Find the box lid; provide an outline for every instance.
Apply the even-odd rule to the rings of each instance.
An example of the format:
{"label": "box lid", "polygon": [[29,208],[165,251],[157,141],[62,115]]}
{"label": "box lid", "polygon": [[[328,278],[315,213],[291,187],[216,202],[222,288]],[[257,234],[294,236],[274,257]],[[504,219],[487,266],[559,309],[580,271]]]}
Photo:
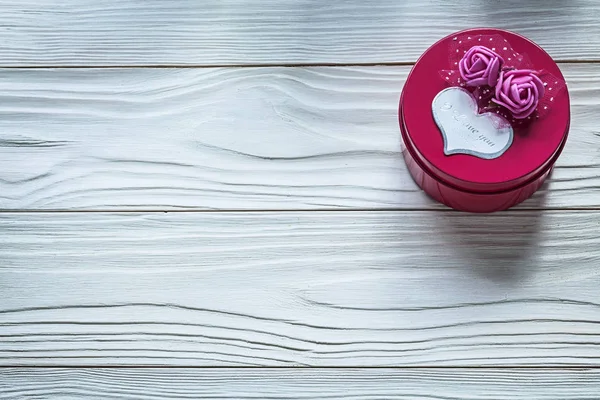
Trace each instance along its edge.
{"label": "box lid", "polygon": [[[566,88],[555,94],[547,90],[544,95],[547,100],[552,99],[550,111],[541,117],[521,124],[502,119],[510,125],[510,140],[503,136],[503,132],[495,131],[500,142],[496,142],[480,132],[481,124],[501,125],[493,115],[483,115],[474,110],[472,116],[466,117],[464,109],[467,99],[461,107],[453,107],[453,98],[464,96],[458,90],[468,93],[465,87],[442,93],[451,86],[440,77],[440,70],[457,69],[448,53],[457,47],[455,41],[460,37],[480,37],[484,35],[499,35],[506,39],[514,51],[527,56],[536,70],[543,70],[559,80],[565,80],[557,65],[545,51],[529,40],[512,32],[495,29],[471,29],[450,35],[431,46],[415,64],[405,84],[400,102],[400,123],[404,125],[406,145],[413,155],[428,172],[446,183],[467,191],[482,192],[504,191],[520,186],[553,166],[567,137],[570,121],[569,96]],[[466,140],[471,140],[475,150],[479,144],[495,150],[485,154],[463,149],[454,153],[447,148],[453,139],[445,130],[456,130],[458,135],[469,136]]]}

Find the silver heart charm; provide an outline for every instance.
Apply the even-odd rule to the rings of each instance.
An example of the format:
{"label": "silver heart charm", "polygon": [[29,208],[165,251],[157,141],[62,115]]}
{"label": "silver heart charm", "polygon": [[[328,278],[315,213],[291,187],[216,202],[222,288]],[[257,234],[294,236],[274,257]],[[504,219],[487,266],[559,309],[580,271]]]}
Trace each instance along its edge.
{"label": "silver heart charm", "polygon": [[443,90],[433,99],[432,108],[434,119],[444,138],[444,151],[445,155],[460,154],[466,154],[485,159],[494,159],[500,157],[512,144],[514,135],[512,127],[508,121],[499,115],[490,112],[479,114],[477,104],[472,95],[464,88],[452,87]]}

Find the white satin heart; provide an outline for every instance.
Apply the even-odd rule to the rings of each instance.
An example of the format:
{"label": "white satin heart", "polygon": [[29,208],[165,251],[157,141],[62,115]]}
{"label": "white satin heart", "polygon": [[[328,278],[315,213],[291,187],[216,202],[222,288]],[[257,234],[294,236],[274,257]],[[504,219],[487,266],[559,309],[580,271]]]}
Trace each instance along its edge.
{"label": "white satin heart", "polygon": [[460,154],[466,154],[485,159],[494,159],[500,157],[512,144],[514,135],[512,127],[508,121],[499,115],[489,112],[478,114],[477,102],[467,90],[457,87],[452,87],[443,90],[433,99],[432,108],[434,119],[444,138],[444,151],[445,155]]}

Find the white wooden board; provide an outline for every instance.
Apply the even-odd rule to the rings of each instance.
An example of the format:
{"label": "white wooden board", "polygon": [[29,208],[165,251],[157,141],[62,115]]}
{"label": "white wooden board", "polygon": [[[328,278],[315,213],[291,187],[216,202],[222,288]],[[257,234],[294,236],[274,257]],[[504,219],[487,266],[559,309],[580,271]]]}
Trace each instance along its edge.
{"label": "white wooden board", "polygon": [[121,65],[241,65],[266,64],[414,62],[432,43],[457,30],[483,26],[504,28],[523,34],[537,42],[558,60],[600,60],[600,4],[594,0],[548,1],[541,0],[527,1],[516,0],[496,1],[467,0],[457,1],[435,0],[412,1],[312,0],[164,0],[140,1],[104,0],[2,0],[0,4],[0,66],[54,65],[58,66]]}
{"label": "white wooden board", "polygon": [[453,212],[402,212],[167,213],[123,214],[87,213],[0,213],[0,365],[71,366],[151,365],[196,366],[600,366],[600,238],[600,212],[523,211],[476,217]]}
{"label": "white wooden board", "polygon": [[600,372],[596,370],[565,370],[541,369],[528,370],[430,369],[407,370],[381,369],[228,369],[150,369],[146,368],[124,369],[68,369],[64,368],[42,369],[26,368],[22,369],[0,369],[0,398],[5,399],[59,398],[64,400],[81,399],[92,400],[109,398],[151,400],[200,398],[207,399],[353,399],[360,400],[383,399],[421,400],[426,399],[439,400],[494,399],[527,400],[597,400],[600,389]]}
{"label": "white wooden board", "polygon": [[[0,101],[0,398],[130,399],[208,398],[267,399],[426,399],[597,400],[600,389],[600,241],[599,158],[600,138],[597,117],[600,107],[600,3],[594,0],[554,1],[425,1],[137,0],[0,0]],[[397,99],[412,62],[436,40],[456,30],[476,26],[492,26],[513,30],[534,39],[562,64],[571,91],[573,117],[571,137],[552,179],[535,197],[512,212],[483,216],[446,212],[420,192],[409,176],[401,158],[396,116]]]}
{"label": "white wooden board", "polygon": [[[0,210],[195,209],[321,209],[325,208],[412,209],[441,208],[420,191],[410,178],[402,158],[397,116],[397,100],[410,67],[326,67],[318,68],[288,68],[0,70]],[[550,184],[523,207],[598,207],[600,129],[597,122],[600,105],[600,78],[596,65],[562,65],[572,92],[572,133]]]}

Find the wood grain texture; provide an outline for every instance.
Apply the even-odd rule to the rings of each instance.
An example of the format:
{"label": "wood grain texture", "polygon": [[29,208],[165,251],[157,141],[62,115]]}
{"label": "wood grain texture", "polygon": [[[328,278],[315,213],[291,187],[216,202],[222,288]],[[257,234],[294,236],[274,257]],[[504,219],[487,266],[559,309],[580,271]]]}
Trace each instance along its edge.
{"label": "wood grain texture", "polygon": [[52,369],[20,368],[16,369],[0,369],[0,398],[9,400],[14,399],[50,398],[73,399],[183,399],[195,398],[216,399],[343,399],[369,400],[373,399],[436,400],[494,399],[527,400],[597,400],[600,389],[600,370],[501,370],[421,369],[417,370],[373,369],[165,369],[138,368],[134,369]]}
{"label": "wood grain texture", "polygon": [[441,0],[407,1],[385,0],[366,2],[359,0],[304,1],[256,0],[157,0],[145,1],[95,0],[3,0],[0,4],[0,66],[60,65],[191,65],[325,63],[413,62],[432,44],[444,36],[458,30],[481,26],[490,26],[512,30],[525,35],[537,42],[558,60],[600,60],[600,4],[594,0],[535,0],[531,1],[509,0],[499,2],[480,0],[447,1]]}
{"label": "wood grain texture", "polygon": [[[13,70],[0,70],[0,210],[192,209],[321,209],[325,208],[410,209],[442,208],[420,191],[410,178],[402,158],[397,119],[397,102],[409,67],[293,68]],[[570,139],[549,185],[521,207],[598,207],[600,129],[596,120],[600,103],[600,76],[595,65],[563,65],[571,89],[573,118]]]}
{"label": "wood grain texture", "polygon": [[153,213],[138,214],[70,213],[0,214],[0,366],[93,366],[144,365],[196,366],[594,366],[600,366],[600,239],[598,235],[600,212],[509,212],[482,217],[456,213],[411,211],[407,212]]}

